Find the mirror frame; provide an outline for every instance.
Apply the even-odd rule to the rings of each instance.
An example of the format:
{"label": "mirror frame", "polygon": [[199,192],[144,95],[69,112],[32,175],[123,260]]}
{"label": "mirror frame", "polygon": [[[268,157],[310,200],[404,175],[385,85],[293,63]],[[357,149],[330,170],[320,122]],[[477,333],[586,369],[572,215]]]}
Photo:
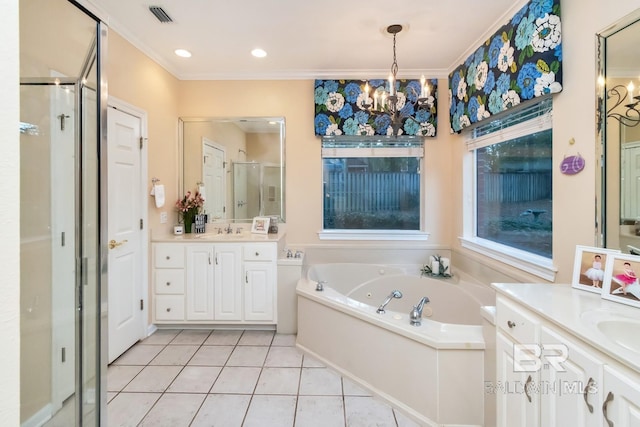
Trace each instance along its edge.
{"label": "mirror frame", "polygon": [[[607,38],[636,23],[640,23],[640,9],[626,15],[596,34],[596,136],[596,160],[600,160],[600,167],[596,167],[595,230],[595,245],[599,247],[607,247],[607,221],[613,220],[607,217],[607,207],[612,198],[607,198],[607,101],[607,44]],[[620,224],[620,217],[615,221]],[[620,194],[616,199],[620,201]]]}
{"label": "mirror frame", "polygon": [[[608,247],[607,230],[608,221],[613,220],[607,216],[607,206],[612,197],[607,198],[607,189],[608,179],[613,178],[607,176],[607,92],[607,63],[606,56],[607,38],[635,23],[640,23],[640,8],[615,22],[596,34],[596,144],[596,161],[600,160],[600,167],[596,168],[595,181],[596,186],[595,213],[595,247]],[[616,198],[620,205],[620,194]],[[615,221],[620,224],[620,217]]]}
{"label": "mirror frame", "polygon": [[[178,142],[177,149],[178,169],[177,167],[179,197],[186,193],[184,178],[184,127],[185,123],[194,122],[208,122],[212,121],[219,122],[233,122],[263,120],[266,121],[281,121],[279,152],[281,168],[280,169],[280,181],[281,185],[280,194],[280,214],[278,218],[280,222],[286,222],[286,216],[285,212],[286,202],[285,198],[286,196],[285,182],[286,160],[285,152],[286,142],[286,118],[283,116],[239,116],[227,117],[205,116],[189,116],[178,118]],[[221,222],[251,222],[253,218],[226,218]]]}

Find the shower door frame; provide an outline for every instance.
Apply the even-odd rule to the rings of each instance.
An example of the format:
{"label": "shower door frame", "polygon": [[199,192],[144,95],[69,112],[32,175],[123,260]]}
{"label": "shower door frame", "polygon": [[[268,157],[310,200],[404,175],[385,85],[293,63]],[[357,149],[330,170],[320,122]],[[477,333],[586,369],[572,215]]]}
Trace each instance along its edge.
{"label": "shower door frame", "polygon": [[[85,403],[95,406],[95,426],[107,425],[106,375],[107,371],[107,311],[102,302],[107,302],[106,294],[107,272],[106,243],[103,237],[107,235],[107,155],[106,134],[107,88],[106,79],[101,69],[106,57],[107,26],[74,1],[70,1],[96,21],[96,30],[97,36],[83,66],[83,71],[81,77],[29,77],[20,79],[20,86],[55,86],[66,85],[74,87],[74,143],[75,158],[74,171],[75,181],[74,185],[75,201],[74,213],[75,219],[75,294],[74,298],[75,322],[75,387],[74,394],[76,426],[88,425],[85,420]],[[91,396],[85,389],[84,365],[84,284],[88,277],[88,263],[85,254],[83,239],[84,201],[83,152],[85,145],[83,138],[83,92],[87,89],[95,91],[96,97],[96,143],[90,147],[97,149],[96,155],[97,159],[96,184],[99,193],[96,198],[96,213],[98,220],[96,227],[96,291],[95,309],[96,307],[95,353],[96,357],[94,361],[96,381],[95,395]],[[97,88],[91,88],[85,84],[85,76],[94,64],[96,66]],[[52,404],[55,392],[52,389]],[[58,356],[52,351],[52,358]]]}

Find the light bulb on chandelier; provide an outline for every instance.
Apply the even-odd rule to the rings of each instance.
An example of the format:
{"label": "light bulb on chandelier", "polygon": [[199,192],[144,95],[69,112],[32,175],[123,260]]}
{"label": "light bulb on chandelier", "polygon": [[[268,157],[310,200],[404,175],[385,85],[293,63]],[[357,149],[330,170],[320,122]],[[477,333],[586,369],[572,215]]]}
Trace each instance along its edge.
{"label": "light bulb on chandelier", "polygon": [[[629,127],[634,127],[640,124],[640,95],[633,96],[634,86],[633,82],[630,82],[626,87],[622,85],[617,85],[607,91],[606,96],[607,100],[611,99],[613,104],[607,111],[607,117],[613,118],[617,120],[623,125]],[[624,104],[625,109],[617,108]]]}

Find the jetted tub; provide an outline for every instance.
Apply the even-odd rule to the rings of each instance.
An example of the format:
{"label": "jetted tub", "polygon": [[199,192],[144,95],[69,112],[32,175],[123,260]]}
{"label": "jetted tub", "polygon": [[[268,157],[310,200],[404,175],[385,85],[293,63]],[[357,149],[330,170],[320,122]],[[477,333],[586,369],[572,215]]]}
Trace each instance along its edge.
{"label": "jetted tub", "polygon": [[[423,425],[482,425],[484,398],[484,343],[481,324],[481,305],[493,305],[493,291],[487,287],[457,279],[433,279],[405,273],[411,268],[371,264],[331,263],[308,266],[307,274],[297,284],[298,312],[298,346],[402,410]],[[409,312],[424,295],[431,301],[424,306],[422,326],[409,325]],[[384,314],[376,314],[376,309],[393,290],[401,290],[403,298],[391,300]],[[315,291],[318,281],[324,281],[324,291]]]}

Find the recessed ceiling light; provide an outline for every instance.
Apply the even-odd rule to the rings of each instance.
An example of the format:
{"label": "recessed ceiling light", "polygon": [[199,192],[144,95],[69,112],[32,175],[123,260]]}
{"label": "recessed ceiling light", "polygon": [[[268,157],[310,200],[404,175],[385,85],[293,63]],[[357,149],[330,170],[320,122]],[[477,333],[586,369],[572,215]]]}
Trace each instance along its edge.
{"label": "recessed ceiling light", "polygon": [[253,50],[252,49],[251,53],[254,57],[261,58],[266,57],[267,55],[266,51],[262,50],[264,49],[257,48]]}
{"label": "recessed ceiling light", "polygon": [[192,56],[191,52],[187,50],[183,49],[177,49],[174,51],[176,55],[181,57],[188,58]]}

